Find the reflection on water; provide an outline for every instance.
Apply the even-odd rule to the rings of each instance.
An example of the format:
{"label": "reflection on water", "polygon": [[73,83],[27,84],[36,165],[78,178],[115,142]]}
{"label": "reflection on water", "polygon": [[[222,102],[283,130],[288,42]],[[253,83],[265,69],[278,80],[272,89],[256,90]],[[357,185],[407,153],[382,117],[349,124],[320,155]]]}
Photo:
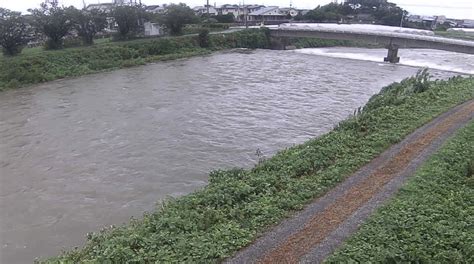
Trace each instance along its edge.
{"label": "reflection on water", "polygon": [[125,223],[131,216],[139,217],[144,211],[153,209],[155,202],[168,196],[177,196],[188,193],[206,185],[207,174],[211,169],[239,166],[249,167],[256,163],[255,150],[259,149],[268,157],[278,150],[299,143],[326,132],[364,103],[383,86],[416,73],[417,68],[363,61],[348,60],[284,51],[259,50],[249,54],[222,53],[210,56],[175,61],[48,83],[34,87],[4,92],[0,96],[0,147],[1,263],[27,263],[37,256],[50,256],[83,243],[85,234],[106,225]]}

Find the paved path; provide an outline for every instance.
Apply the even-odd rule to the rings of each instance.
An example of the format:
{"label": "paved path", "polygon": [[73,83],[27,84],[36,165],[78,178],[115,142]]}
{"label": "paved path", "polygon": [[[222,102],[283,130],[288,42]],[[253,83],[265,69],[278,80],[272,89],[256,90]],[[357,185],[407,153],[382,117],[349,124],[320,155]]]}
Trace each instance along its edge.
{"label": "paved path", "polygon": [[237,253],[235,257],[226,261],[226,263],[320,263],[345,241],[373,212],[398,191],[408,177],[434,153],[454,133],[474,118],[474,100],[471,100],[448,111],[412,133],[401,142],[393,146],[322,197],[316,200],[302,211],[291,218],[286,220],[264,235],[251,245]]}

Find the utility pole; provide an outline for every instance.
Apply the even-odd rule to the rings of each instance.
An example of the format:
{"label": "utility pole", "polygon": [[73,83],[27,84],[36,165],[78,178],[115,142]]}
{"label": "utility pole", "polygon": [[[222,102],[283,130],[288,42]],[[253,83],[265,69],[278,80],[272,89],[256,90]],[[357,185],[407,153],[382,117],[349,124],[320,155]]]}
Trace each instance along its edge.
{"label": "utility pole", "polygon": [[207,12],[207,20],[209,24],[210,19],[210,15],[209,4],[209,0],[207,0],[207,6],[206,4]]}
{"label": "utility pole", "polygon": [[402,9],[402,13],[400,23],[400,28],[402,28],[403,24],[404,15],[405,15],[404,11]]}
{"label": "utility pole", "polygon": [[247,15],[247,8],[245,4],[245,1],[243,1],[243,6],[244,20],[244,24],[246,29],[248,28]]}

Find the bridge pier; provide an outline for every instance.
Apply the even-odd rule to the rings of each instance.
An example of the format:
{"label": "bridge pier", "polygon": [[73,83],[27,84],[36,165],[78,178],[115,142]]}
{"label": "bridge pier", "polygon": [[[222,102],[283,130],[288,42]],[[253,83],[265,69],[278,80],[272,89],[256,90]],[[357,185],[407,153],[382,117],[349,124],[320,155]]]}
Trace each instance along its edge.
{"label": "bridge pier", "polygon": [[285,50],[286,44],[287,46],[287,42],[286,38],[282,37],[272,37],[271,40],[271,49],[276,50]]}
{"label": "bridge pier", "polygon": [[399,63],[400,61],[400,57],[398,57],[398,52],[399,48],[398,46],[393,44],[389,44],[387,47],[388,51],[387,57],[384,58],[385,63],[386,62],[395,63]]}

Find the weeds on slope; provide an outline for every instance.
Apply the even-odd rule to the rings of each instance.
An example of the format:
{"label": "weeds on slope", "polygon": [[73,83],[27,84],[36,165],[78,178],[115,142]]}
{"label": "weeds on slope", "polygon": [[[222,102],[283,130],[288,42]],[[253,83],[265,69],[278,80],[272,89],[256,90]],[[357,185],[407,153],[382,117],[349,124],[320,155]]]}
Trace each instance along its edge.
{"label": "weeds on slope", "polygon": [[474,163],[474,121],[463,129],[423,166],[416,173],[400,191],[390,203],[378,210],[344,246],[325,262],[330,263],[474,263],[474,183],[473,179]]}
{"label": "weeds on slope", "polygon": [[55,51],[45,51],[28,54],[24,54],[14,57],[6,57],[0,58],[0,89],[16,88],[25,85],[45,82],[61,78],[79,76],[92,73],[140,65],[153,61],[207,54],[214,50],[233,48],[266,48],[269,44],[268,38],[264,30],[246,30],[233,33],[209,35],[210,46],[206,48],[200,47],[198,36],[188,36],[169,38],[144,39],[120,42],[116,42],[88,47],[72,48]]}
{"label": "weeds on slope", "polygon": [[239,169],[213,171],[209,177],[209,185],[203,189],[177,199],[164,202],[154,212],[144,215],[143,219],[135,220],[124,226],[103,230],[88,236],[88,241],[84,248],[67,252],[59,257],[43,261],[47,263],[67,262],[118,263],[146,263],[150,262],[171,263],[203,263],[216,262],[230,256],[256,238],[260,233],[302,207],[316,197],[320,196],[373,158],[417,128],[441,113],[458,104],[474,97],[474,79],[453,78],[447,81],[428,82],[428,88],[417,92],[416,87],[423,78],[408,79],[385,88],[379,95],[375,95],[364,108],[358,110],[355,115],[342,122],[331,132],[302,144],[282,151],[249,170]]}

